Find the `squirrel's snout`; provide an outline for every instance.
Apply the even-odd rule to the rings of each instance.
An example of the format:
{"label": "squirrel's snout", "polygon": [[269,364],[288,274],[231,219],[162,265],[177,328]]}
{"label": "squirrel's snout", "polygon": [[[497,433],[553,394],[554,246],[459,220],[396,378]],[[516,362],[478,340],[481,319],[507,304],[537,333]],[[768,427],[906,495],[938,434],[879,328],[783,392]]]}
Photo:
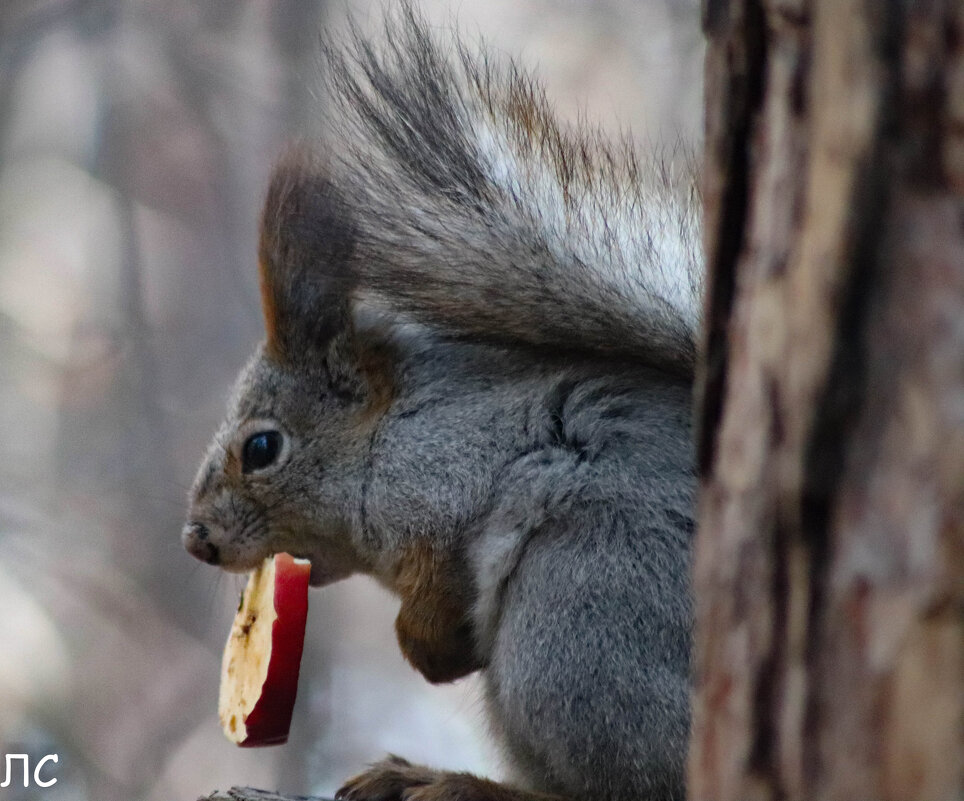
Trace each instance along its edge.
{"label": "squirrel's snout", "polygon": [[211,565],[217,565],[219,561],[219,549],[215,544],[209,541],[209,529],[203,523],[195,522],[188,522],[182,530],[182,542],[187,551],[196,558]]}

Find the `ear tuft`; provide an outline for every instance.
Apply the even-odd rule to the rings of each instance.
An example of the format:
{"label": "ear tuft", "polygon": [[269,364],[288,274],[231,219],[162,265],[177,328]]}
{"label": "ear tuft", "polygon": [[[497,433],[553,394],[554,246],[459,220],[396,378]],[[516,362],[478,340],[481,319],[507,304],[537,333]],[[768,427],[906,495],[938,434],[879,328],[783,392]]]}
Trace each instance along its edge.
{"label": "ear tuft", "polygon": [[260,286],[269,352],[280,360],[291,360],[326,346],[339,330],[348,325],[348,304],[352,281],[350,261],[354,249],[355,235],[346,205],[317,158],[306,146],[291,149],[275,166],[262,213],[259,252]]}

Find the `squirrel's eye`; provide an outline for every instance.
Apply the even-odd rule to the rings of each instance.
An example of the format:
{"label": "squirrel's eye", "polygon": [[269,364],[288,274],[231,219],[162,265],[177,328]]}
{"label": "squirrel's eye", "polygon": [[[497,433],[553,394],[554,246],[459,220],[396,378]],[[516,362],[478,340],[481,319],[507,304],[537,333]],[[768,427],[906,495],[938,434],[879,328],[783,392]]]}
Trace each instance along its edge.
{"label": "squirrel's eye", "polygon": [[242,451],[242,473],[248,473],[263,469],[271,465],[277,458],[281,450],[282,436],[278,431],[262,431],[252,435],[245,441]]}

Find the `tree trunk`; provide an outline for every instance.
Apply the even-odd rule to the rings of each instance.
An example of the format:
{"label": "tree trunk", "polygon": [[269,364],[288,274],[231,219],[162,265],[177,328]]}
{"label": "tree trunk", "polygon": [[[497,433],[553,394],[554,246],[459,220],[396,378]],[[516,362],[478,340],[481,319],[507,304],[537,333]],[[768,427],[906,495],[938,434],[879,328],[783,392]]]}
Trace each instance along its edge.
{"label": "tree trunk", "polygon": [[959,799],[964,793],[964,5],[958,0],[704,0],[704,25],[708,35],[705,216],[709,277],[700,396],[698,455],[702,492],[694,571],[696,607],[694,714],[688,789],[693,799]]}

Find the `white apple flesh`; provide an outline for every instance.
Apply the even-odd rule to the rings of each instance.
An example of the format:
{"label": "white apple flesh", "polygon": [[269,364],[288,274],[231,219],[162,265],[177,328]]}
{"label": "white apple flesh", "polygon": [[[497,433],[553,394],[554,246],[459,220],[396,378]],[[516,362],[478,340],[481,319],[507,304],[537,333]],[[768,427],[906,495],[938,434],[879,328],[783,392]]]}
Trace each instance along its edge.
{"label": "white apple flesh", "polygon": [[287,741],[296,694],[306,626],[310,562],[282,553],[268,559],[251,574],[224,650],[219,699],[219,717],[224,732],[228,739],[240,746],[249,747],[279,744]]}

